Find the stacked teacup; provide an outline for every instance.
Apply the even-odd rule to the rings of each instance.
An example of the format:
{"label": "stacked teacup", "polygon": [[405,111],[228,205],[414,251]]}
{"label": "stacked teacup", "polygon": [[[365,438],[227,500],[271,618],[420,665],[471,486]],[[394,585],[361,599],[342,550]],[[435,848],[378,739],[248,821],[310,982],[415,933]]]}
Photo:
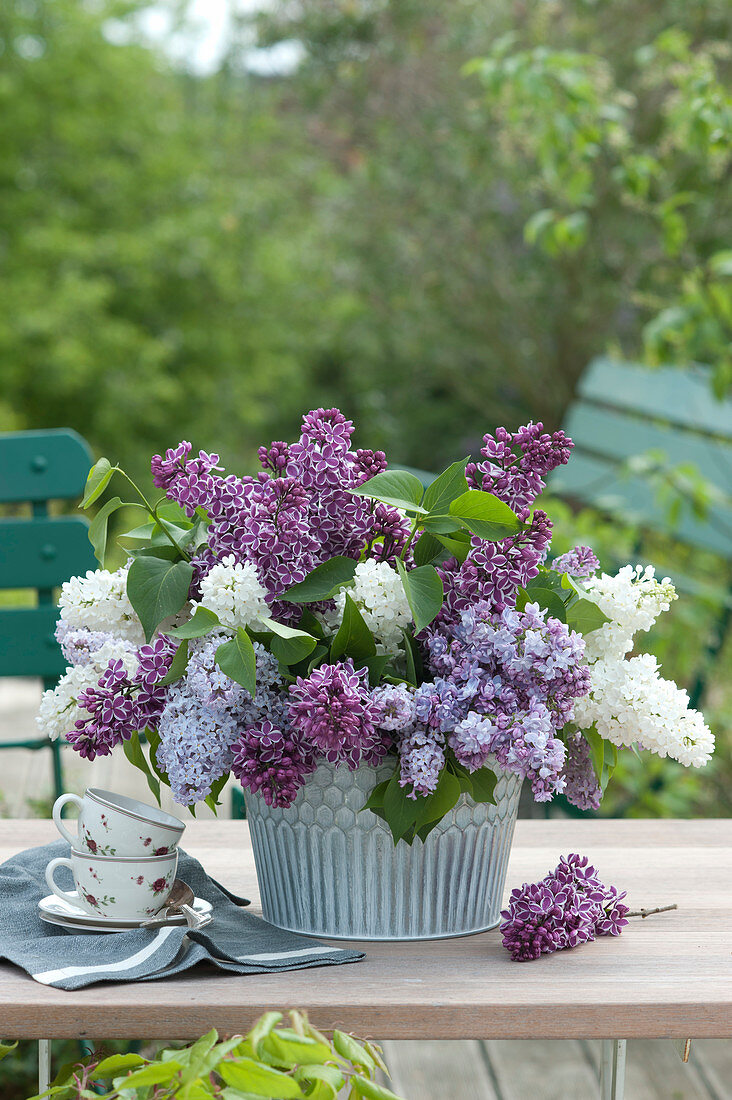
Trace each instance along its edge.
{"label": "stacked teacup", "polygon": [[[63,794],[53,805],[53,819],[60,833],[71,845],[70,857],[55,858],[46,867],[46,882],[55,895],[73,908],[113,922],[150,919],[166,906],[175,880],[178,860],[178,845],[185,827],[179,819],[159,809],[125,796],[90,787],[81,798],[74,794]],[[65,892],[54,881],[55,870],[62,866],[71,869],[76,889],[76,894]],[[76,834],[69,831],[61,817],[62,807],[68,803],[75,803],[80,809]]]}

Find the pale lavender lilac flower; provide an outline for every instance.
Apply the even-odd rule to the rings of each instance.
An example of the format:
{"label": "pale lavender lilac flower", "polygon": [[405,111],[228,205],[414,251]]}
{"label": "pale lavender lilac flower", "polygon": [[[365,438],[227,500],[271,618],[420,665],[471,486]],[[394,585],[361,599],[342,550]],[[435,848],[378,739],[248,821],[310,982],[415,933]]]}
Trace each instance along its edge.
{"label": "pale lavender lilac flower", "polygon": [[590,547],[586,546],[575,546],[572,550],[554,559],[551,568],[557,572],[566,574],[577,579],[587,579],[593,576],[599,568],[599,560]]}
{"label": "pale lavender lilac flower", "polygon": [[596,777],[591,758],[589,744],[580,732],[568,737],[566,743],[566,755],[563,774],[565,781],[564,795],[568,801],[583,811],[599,809],[602,793]]}

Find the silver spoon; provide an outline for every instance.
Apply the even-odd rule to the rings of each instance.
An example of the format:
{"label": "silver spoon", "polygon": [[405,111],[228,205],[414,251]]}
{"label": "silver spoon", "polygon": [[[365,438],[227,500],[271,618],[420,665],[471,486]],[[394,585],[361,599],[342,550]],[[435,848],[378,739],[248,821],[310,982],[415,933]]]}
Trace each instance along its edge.
{"label": "silver spoon", "polygon": [[195,900],[193,890],[181,880],[176,879],[174,883],[165,909],[151,918],[142,922],[142,927],[155,927],[164,923],[171,916],[181,912],[185,917],[188,929],[199,929],[210,923],[213,918],[211,914],[199,914],[192,908],[191,903]]}

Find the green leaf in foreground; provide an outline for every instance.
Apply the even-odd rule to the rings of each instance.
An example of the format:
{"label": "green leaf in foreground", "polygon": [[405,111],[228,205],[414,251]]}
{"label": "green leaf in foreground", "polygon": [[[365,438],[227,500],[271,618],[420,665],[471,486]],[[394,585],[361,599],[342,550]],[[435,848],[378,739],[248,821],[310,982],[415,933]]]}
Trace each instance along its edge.
{"label": "green leaf in foreground", "polygon": [[421,505],[424,489],[421,481],[413,474],[406,471],[392,470],[387,470],[378,474],[362,485],[350,491],[355,495],[378,500],[407,511],[426,514],[428,510]]}
{"label": "green leaf in foreground", "polygon": [[272,652],[282,664],[289,666],[296,664],[312,653],[317,645],[317,639],[306,631],[288,626],[268,617],[264,617],[259,621],[275,636],[269,641],[269,646]]}
{"label": "green leaf in foreground", "polygon": [[132,1053],[126,1054],[117,1054],[104,1059],[94,1068],[94,1078],[111,1078],[128,1070],[144,1065],[146,1061],[140,1055]]}
{"label": "green leaf in foreground", "polygon": [[501,540],[520,531],[521,523],[516,515],[507,504],[492,494],[476,489],[472,489],[453,500],[449,507],[450,515],[460,519],[470,531],[482,538],[493,541]]}
{"label": "green leaf in foreground", "polygon": [[216,1070],[227,1084],[243,1092],[277,1100],[287,1100],[304,1096],[299,1084],[290,1076],[251,1059],[241,1057],[233,1061],[223,1061]]}
{"label": "green leaf in foreground", "polygon": [[384,1086],[359,1075],[352,1077],[350,1082],[352,1090],[359,1096],[365,1098],[365,1100],[404,1100],[402,1098]]}
{"label": "green leaf in foreground", "polygon": [[256,657],[252,642],[245,630],[240,627],[231,641],[224,643],[218,647],[215,657],[215,662],[225,674],[245,688],[254,699],[256,692]]}
{"label": "green leaf in foreground", "polygon": [[604,791],[618,762],[618,750],[616,746],[602,737],[594,727],[581,731],[589,745],[593,768],[600,787]]}
{"label": "green leaf in foreground", "polygon": [[566,622],[570,628],[582,634],[586,634],[598,629],[605,623],[610,621],[597,604],[590,600],[582,598],[569,603],[566,612]]}
{"label": "green leaf in foreground", "polygon": [[127,593],[144,629],[146,639],[149,641],[158,625],[166,618],[177,613],[186,602],[194,568],[190,563],[181,561],[173,563],[154,557],[137,557],[130,567],[127,579]]}
{"label": "green leaf in foreground", "polygon": [[190,620],[179,627],[170,627],[164,632],[172,637],[185,640],[203,637],[221,623],[216,614],[203,606],[199,606]]}
{"label": "green leaf in foreground", "polygon": [[430,513],[443,514],[447,512],[451,502],[469,490],[469,486],[465,476],[465,469],[470,459],[466,456],[466,459],[453,463],[429,485],[424,494],[423,505]]}
{"label": "green leaf in foreground", "polygon": [[183,677],[186,671],[189,657],[189,649],[188,640],[182,640],[175,653],[167,674],[156,685],[161,687],[170,685]]}
{"label": "green leaf in foreground", "polygon": [[131,736],[123,742],[123,750],[128,760],[144,775],[148,785],[158,804],[160,804],[160,783],[152,771],[144,754],[137,731],[133,732]]}
{"label": "green leaf in foreground", "polygon": [[395,844],[401,839],[412,833],[417,821],[418,810],[417,801],[408,797],[406,789],[400,786],[399,778],[396,774],[389,780],[383,796],[383,817],[389,826]]}
{"label": "green leaf in foreground", "polygon": [[125,505],[119,497],[114,497],[102,506],[91,521],[88,532],[88,536],[94,550],[95,557],[104,568],[108,531],[109,516]]}
{"label": "green leaf in foreground", "polygon": [[564,602],[556,592],[548,589],[535,588],[528,590],[520,589],[516,604],[517,610],[523,610],[527,603],[535,603],[547,611],[549,616],[556,618],[564,624],[567,620],[567,611]]}
{"label": "green leaf in foreground", "polygon": [[106,488],[114,471],[108,459],[102,457],[91,468],[87,478],[84,495],[81,504],[83,510],[96,501]]}
{"label": "green leaf in foreground", "polygon": [[414,633],[417,634],[432,622],[441,609],[444,598],[444,592],[442,580],[433,566],[426,565],[407,571],[401,561],[397,560],[397,566],[414,621]]}
{"label": "green leaf in foreground", "polygon": [[358,608],[350,596],[346,593],[344,610],[342,622],[333,640],[331,647],[331,659],[335,660],[341,657],[351,657],[356,663],[376,655],[376,646],[373,637]]}
{"label": "green leaf in foreground", "polygon": [[332,598],[341,588],[352,580],[358,563],[354,559],[341,556],[336,556],[316,567],[303,581],[292,586],[283,593],[282,598],[290,602],[305,604]]}
{"label": "green leaf in foreground", "polygon": [[14,1051],[18,1045],[17,1041],[11,1044],[4,1044],[0,1042],[0,1061]]}

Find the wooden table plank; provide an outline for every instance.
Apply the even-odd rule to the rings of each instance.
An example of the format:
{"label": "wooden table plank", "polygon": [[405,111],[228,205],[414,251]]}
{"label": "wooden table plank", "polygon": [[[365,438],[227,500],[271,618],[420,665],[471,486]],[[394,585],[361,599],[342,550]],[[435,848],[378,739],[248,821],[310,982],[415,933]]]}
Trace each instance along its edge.
{"label": "wooden table plank", "polygon": [[[233,976],[200,968],[175,978],[138,984],[100,984],[74,993],[43,987],[15,968],[0,964],[0,1018],[4,1037],[133,1037],[193,1039],[214,1025],[222,1032],[242,1031],[266,1008],[306,1007],[321,1028],[341,1027],[381,1039],[438,1038],[726,1037],[732,1034],[732,971],[730,957],[732,918],[731,822],[633,821],[519,821],[506,888],[547,873],[561,854],[575,849],[590,856],[604,878],[628,889],[633,907],[677,901],[679,910],[631,924],[619,938],[603,938],[590,945],[523,964],[511,963],[496,931],[462,939],[404,944],[366,944],[367,960],[353,965],[270,975]],[[184,845],[220,880],[259,903],[246,823],[203,821],[189,824]],[[55,837],[50,821],[0,821],[0,861],[22,847],[43,843]]]}

